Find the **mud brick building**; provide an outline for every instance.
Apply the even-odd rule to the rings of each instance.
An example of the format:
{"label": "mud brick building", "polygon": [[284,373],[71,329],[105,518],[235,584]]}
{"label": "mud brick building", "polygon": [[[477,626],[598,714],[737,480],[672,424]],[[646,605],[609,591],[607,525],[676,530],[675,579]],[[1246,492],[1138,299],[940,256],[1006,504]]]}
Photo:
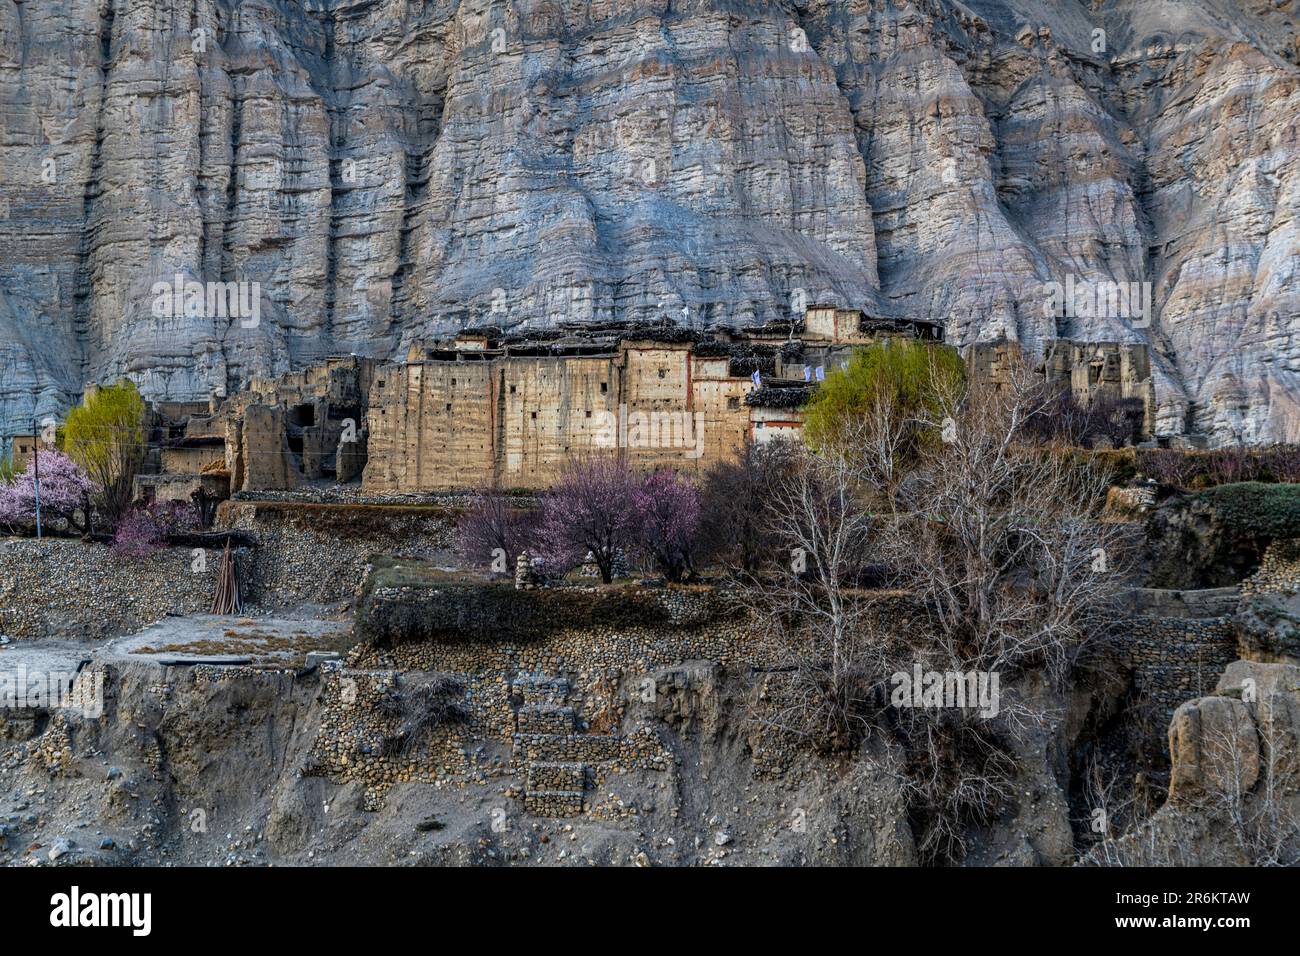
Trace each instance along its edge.
{"label": "mud brick building", "polygon": [[413,347],[402,365],[385,365],[376,371],[371,389],[367,428],[369,457],[363,481],[366,492],[431,491],[476,487],[536,489],[551,485],[570,459],[598,451],[615,451],[635,468],[701,471],[738,452],[747,440],[762,442],[778,434],[797,435],[802,427],[802,401],[767,401],[807,393],[804,369],[845,360],[849,349],[893,334],[940,341],[940,328],[928,322],[872,319],[860,311],[822,307],[809,309],[804,321],[740,329],[720,329],[706,335],[673,326],[627,325],[562,328],[551,334],[521,339],[478,329],[450,341]]}
{"label": "mud brick building", "polygon": [[[1156,414],[1155,393],[1148,348],[1144,343],[1080,342],[1059,338],[1047,343],[1041,362],[1035,362],[1035,369],[1049,381],[1069,388],[1077,402],[1085,406],[1102,399],[1136,399],[1144,403],[1143,434],[1153,434]],[[1018,342],[1002,340],[970,345],[964,352],[968,373],[973,380],[997,384],[1008,382],[1012,367],[1027,360]]]}
{"label": "mud brick building", "polygon": [[[494,328],[467,329],[451,339],[412,344],[401,362],[344,355],[276,379],[253,378],[245,389],[169,420],[155,473],[142,483],[170,496],[200,482],[206,489],[219,471],[233,492],[282,491],[304,486],[360,481],[364,495],[480,489],[542,489],[553,483],[572,459],[599,452],[617,454],[638,470],[666,467],[697,474],[738,453],[745,444],[801,435],[806,402],[816,387],[817,372],[843,365],[853,348],[894,337],[941,343],[943,330],[935,322],[873,317],[859,310],[816,305],[798,321],[700,332],[670,324],[624,323],[567,325],[521,334]],[[1080,399],[1141,397],[1150,423],[1155,401],[1145,346],[1061,341],[1051,343],[1037,371],[1069,386]],[[965,355],[971,377],[997,383],[1022,356],[1018,344],[1005,341],[972,346]]]}

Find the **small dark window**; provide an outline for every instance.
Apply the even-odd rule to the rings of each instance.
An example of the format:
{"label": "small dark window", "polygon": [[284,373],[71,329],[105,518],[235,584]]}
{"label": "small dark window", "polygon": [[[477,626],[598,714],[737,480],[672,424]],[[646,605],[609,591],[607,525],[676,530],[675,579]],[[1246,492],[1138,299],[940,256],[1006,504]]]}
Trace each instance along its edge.
{"label": "small dark window", "polygon": [[532,413],[531,411],[531,418],[532,420],[536,420],[537,416],[537,412],[533,411]]}
{"label": "small dark window", "polygon": [[739,408],[739,397],[729,397],[727,400],[727,405],[728,409],[734,410]]}
{"label": "small dark window", "polygon": [[451,411],[452,407],[451,403],[447,403],[445,407],[446,411]]}
{"label": "small dark window", "polygon": [[589,410],[588,409],[585,413],[585,418],[590,418],[592,414],[593,413]]}
{"label": "small dark window", "polygon": [[509,390],[512,395],[516,392],[516,387],[515,385],[511,385]]}
{"label": "small dark window", "polygon": [[315,416],[316,410],[314,404],[301,404],[292,407],[289,412],[288,419],[290,424],[297,427],[313,427],[315,424]]}
{"label": "small dark window", "polygon": [[666,374],[666,369],[658,369],[658,377],[661,379],[665,378]]}
{"label": "small dark window", "polygon": [[381,389],[385,387],[385,382],[384,380],[380,380],[377,382],[377,386]]}
{"label": "small dark window", "polygon": [[450,383],[453,387],[457,385],[457,380],[454,378],[452,378]]}
{"label": "small dark window", "polygon": [[600,389],[601,393],[608,393],[608,383],[603,381],[600,385]]}

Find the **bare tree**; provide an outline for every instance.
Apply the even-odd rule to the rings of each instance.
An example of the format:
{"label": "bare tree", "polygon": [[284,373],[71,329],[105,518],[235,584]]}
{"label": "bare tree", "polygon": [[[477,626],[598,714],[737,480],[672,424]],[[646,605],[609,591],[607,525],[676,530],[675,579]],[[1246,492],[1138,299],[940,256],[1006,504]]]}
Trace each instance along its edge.
{"label": "bare tree", "polygon": [[1028,665],[1043,665],[1054,678],[1065,676],[1087,639],[1101,630],[1121,588],[1133,538],[1130,527],[1100,520],[1110,475],[1095,459],[1054,445],[1027,445],[1022,441],[1024,424],[1045,412],[1042,395],[1029,375],[1015,375],[1003,388],[976,387],[964,394],[951,389],[939,403],[940,414],[931,423],[943,440],[929,448],[894,498],[891,518],[880,527],[879,546],[897,571],[900,584],[916,595],[927,609],[932,646],[950,664],[978,670],[1011,672]]}
{"label": "bare tree", "polygon": [[738,457],[721,461],[706,474],[701,488],[701,548],[704,558],[721,562],[743,573],[751,573],[772,562],[777,545],[773,537],[769,515],[772,495],[796,461],[798,446],[786,440],[775,440],[761,444],[747,443]]}
{"label": "bare tree", "polygon": [[754,711],[756,720],[782,733],[805,740],[818,749],[844,749],[870,730],[869,711],[874,689],[883,679],[883,657],[879,644],[869,640],[871,597],[855,586],[856,571],[865,560],[872,521],[857,499],[855,470],[847,457],[833,451],[823,455],[804,450],[779,485],[771,489],[768,532],[779,544],[782,558],[772,576],[746,578],[739,599],[748,607],[773,660],[773,677],[768,707]]}
{"label": "bare tree", "polygon": [[[900,746],[903,756],[890,767],[902,780],[924,859],[954,859],[964,854],[966,828],[991,821],[1005,806],[1017,771],[1016,742],[1052,716],[1020,695],[999,694],[997,687],[1035,669],[1062,683],[1085,643],[1105,625],[1107,609],[1122,585],[1129,535],[1124,527],[1099,520],[1109,478],[1092,459],[1052,445],[1026,443],[1026,423],[1045,413],[1043,391],[1026,370],[1016,370],[1000,388],[971,388],[953,379],[935,381],[936,393],[908,421],[886,408],[870,408],[836,428],[836,439],[809,453],[773,499],[773,530],[791,547],[794,566],[775,580],[754,581],[745,598],[776,653],[785,691],[760,719],[796,734],[842,748],[880,727]],[[963,699],[918,707],[890,690],[914,672],[961,690],[963,680],[984,681],[1000,698],[984,709]],[[862,570],[869,562],[884,562],[891,590],[861,587]],[[919,425],[930,432],[900,464],[897,435]]]}

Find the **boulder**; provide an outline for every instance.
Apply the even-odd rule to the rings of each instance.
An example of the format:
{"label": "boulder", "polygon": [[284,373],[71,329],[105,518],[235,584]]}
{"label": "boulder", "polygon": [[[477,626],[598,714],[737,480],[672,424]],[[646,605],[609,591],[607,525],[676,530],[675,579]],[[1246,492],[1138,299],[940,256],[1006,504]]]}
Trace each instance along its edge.
{"label": "boulder", "polygon": [[1187,701],[1176,710],[1169,729],[1169,746],[1172,763],[1169,796],[1172,802],[1195,803],[1212,802],[1220,795],[1249,791],[1255,785],[1260,773],[1259,739],[1249,708],[1239,700],[1224,695]]}

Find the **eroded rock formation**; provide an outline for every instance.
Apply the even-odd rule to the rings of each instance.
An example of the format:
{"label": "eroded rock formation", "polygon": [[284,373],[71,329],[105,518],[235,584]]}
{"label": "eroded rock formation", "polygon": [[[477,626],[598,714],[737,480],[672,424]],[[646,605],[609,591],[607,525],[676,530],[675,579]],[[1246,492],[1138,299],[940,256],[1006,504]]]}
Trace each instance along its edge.
{"label": "eroded rock formation", "polygon": [[[959,343],[1007,335],[1035,346],[1047,337],[1151,342],[1162,432],[1207,431],[1216,441],[1300,439],[1300,369],[1296,21],[1294,0],[1207,0],[1157,7],[1139,0],[1049,3],[1044,0],[809,0],[802,2],[587,0],[0,0],[0,435],[65,406],[86,382],[128,373],[153,397],[194,398],[341,351],[391,357],[411,342],[473,322],[503,325],[664,315],[689,324],[770,320],[813,300],[942,320]],[[1150,316],[1049,315],[1044,287],[1071,277],[1081,284],[1151,282]],[[160,310],[154,283],[257,282],[257,320]]]}

